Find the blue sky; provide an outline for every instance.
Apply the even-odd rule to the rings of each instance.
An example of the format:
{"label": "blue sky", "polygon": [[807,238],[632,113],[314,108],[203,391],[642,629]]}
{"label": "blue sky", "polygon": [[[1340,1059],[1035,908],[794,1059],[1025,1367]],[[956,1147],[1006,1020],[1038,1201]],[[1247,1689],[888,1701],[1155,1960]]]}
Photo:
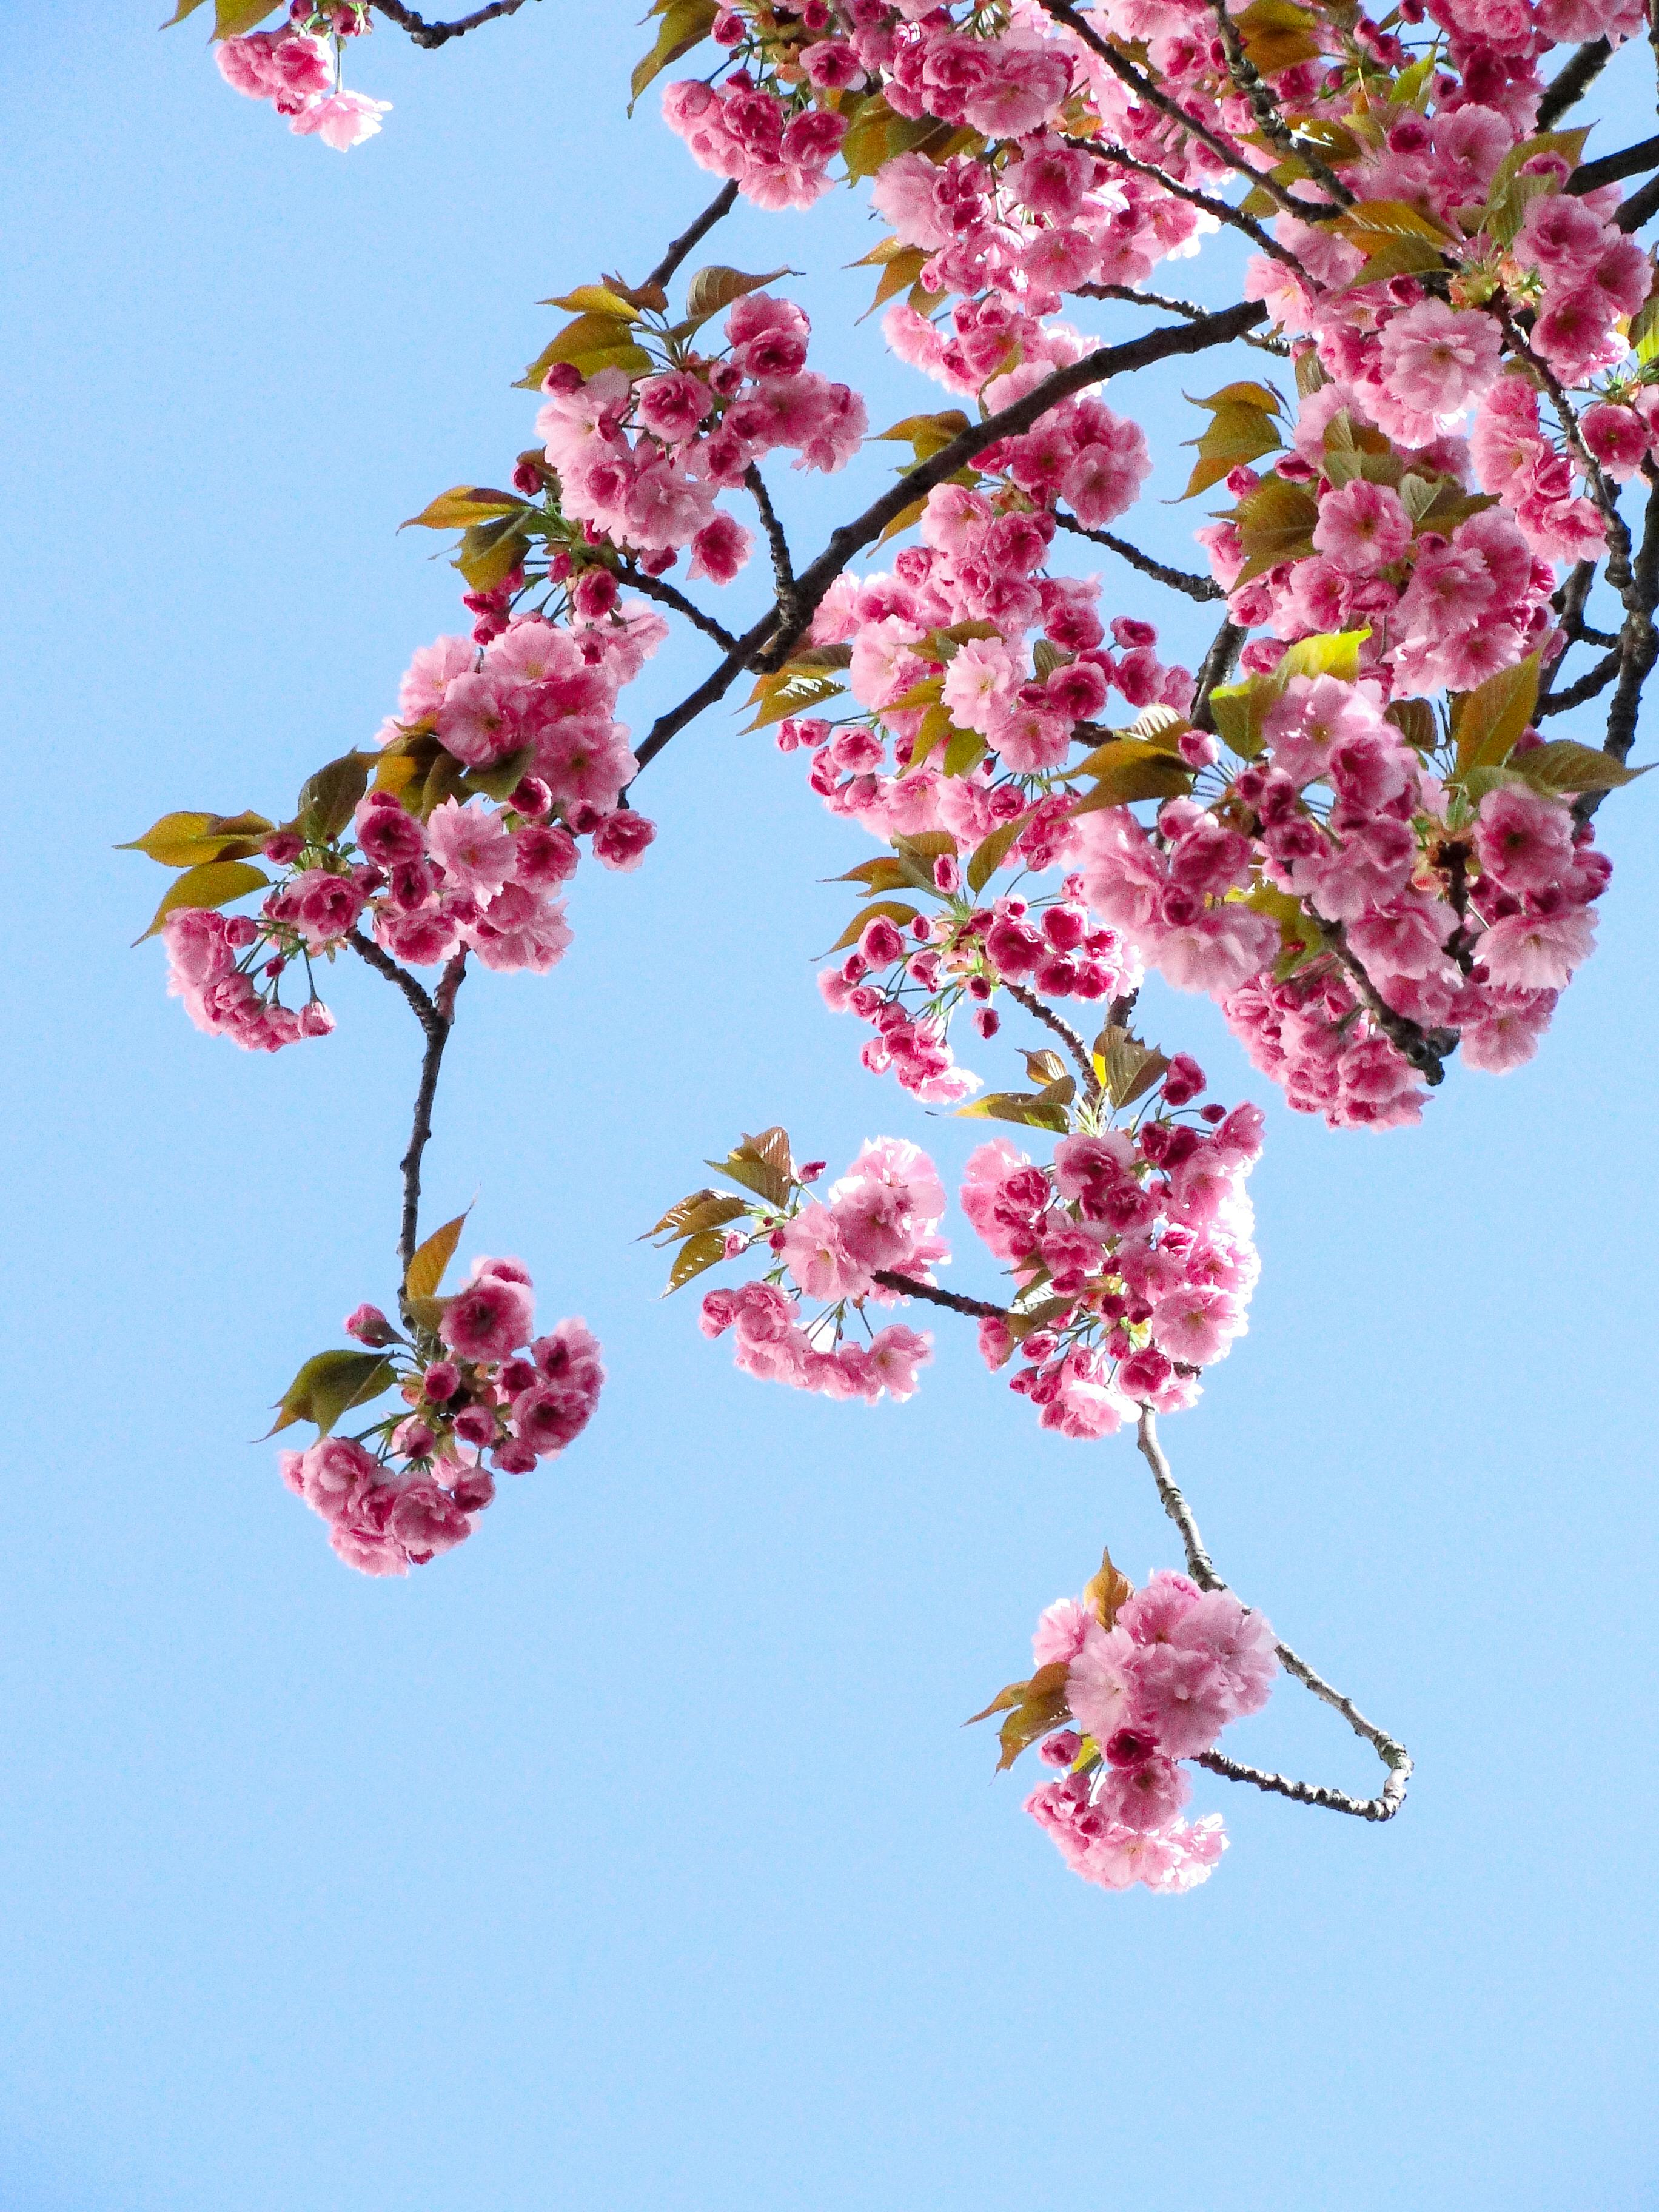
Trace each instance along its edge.
{"label": "blue sky", "polygon": [[[163,879],[116,843],[171,806],[282,809],[307,769],[372,735],[411,648],[456,620],[453,573],[398,522],[447,483],[500,476],[531,429],[515,378],[551,326],[538,299],[614,267],[637,276],[712,189],[644,104],[624,121],[634,9],[553,0],[434,56],[377,35],[356,81],[397,104],[380,140],[342,159],[221,88],[194,25],[158,38],[151,6],[60,0],[7,11],[3,588],[15,821],[7,900],[10,1478],[0,1596],[0,2203],[7,2212],[696,2212],[1024,2208],[1054,2193],[1183,2212],[1648,2208],[1659,2201],[1654,2109],[1653,931],[1655,796],[1644,783],[1608,803],[1603,942],[1533,1066],[1506,1081],[1455,1075],[1416,1133],[1335,1136],[1285,1111],[1199,1001],[1154,1001],[1152,1030],[1270,1112],[1255,1194],[1265,1270],[1247,1339],[1166,1439],[1224,1573],[1418,1756],[1408,1808],[1381,1832],[1200,1778],[1235,1842],[1215,1880],[1184,1901],[1102,1895],[1070,1879],[962,1717],[1021,1668],[1034,1614],[1111,1548],[1137,1579],[1176,1553],[1131,1445],[1050,1439],[953,1334],[908,1407],[837,1407],[738,1377],[635,1237],[741,1129],[779,1119],[834,1164],[878,1129],[915,1136],[955,1170],[972,1137],[861,1073],[854,1028],[821,1012],[809,964],[847,912],[827,878],[867,848],[809,798],[798,765],[718,713],[675,741],[639,794],[663,833],[637,877],[582,871],[562,968],[474,988],[452,1054],[428,1178],[437,1218],[477,1196],[472,1244],[526,1257],[548,1315],[582,1311],[605,1340],[611,1384],[580,1446],[509,1492],[464,1552],[396,1586],[350,1577],[276,1479],[262,1409],[359,1298],[386,1300],[416,1041],[404,1007],[367,975],[338,976],[336,1037],[257,1062],[190,1030],[137,935]],[[892,417],[935,402],[863,327],[865,218],[848,198],[807,221],[739,214],[709,256],[804,270],[818,351]],[[1375,1771],[1338,1723],[1287,1688],[1240,1737],[1245,1753],[1357,1788]],[[1198,368],[1140,392],[1166,496],[1178,488]],[[878,452],[845,478],[786,490],[807,544],[889,465]],[[638,727],[704,665],[677,645],[624,704]],[[1594,149],[1650,127],[1634,80]],[[958,1237],[963,1287],[993,1280]],[[1115,577],[1121,611],[1163,612]],[[1172,546],[1192,509],[1148,525]]]}

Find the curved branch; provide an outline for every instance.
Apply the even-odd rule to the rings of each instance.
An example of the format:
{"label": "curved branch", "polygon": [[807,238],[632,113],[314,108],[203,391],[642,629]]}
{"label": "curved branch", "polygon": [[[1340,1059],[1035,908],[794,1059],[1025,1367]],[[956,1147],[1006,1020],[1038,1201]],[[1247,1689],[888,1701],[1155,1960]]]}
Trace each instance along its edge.
{"label": "curved branch", "polygon": [[446,23],[430,23],[399,0],[369,0],[373,8],[406,32],[414,46],[431,51],[491,21],[511,16],[524,4],[524,0],[493,0],[465,17]]}
{"label": "curved branch", "polygon": [[1216,601],[1227,596],[1216,580],[1174,568],[1160,562],[1108,532],[1087,527],[1056,508],[1054,512],[1056,524],[1072,533],[1106,547],[1139,571],[1197,601]]}
{"label": "curved branch", "polygon": [[[1403,1802],[1413,1764],[1402,1744],[1366,1718],[1348,1697],[1336,1690],[1285,1644],[1274,1645],[1281,1665],[1317,1698],[1340,1714],[1373,1750],[1389,1772],[1382,1791],[1373,1799],[1359,1799],[1322,1785],[1310,1784],[1243,1765],[1215,1752],[1200,1755],[1194,1762],[1230,1779],[1246,1781],[1265,1790],[1376,1822],[1391,1819]],[[1190,1507],[1175,1481],[1158,1439],[1152,1409],[1143,1407],[1138,1427],[1138,1444],[1151,1469],[1162,1505],[1180,1533],[1191,1579],[1206,1591],[1227,1589],[1204,1546]]]}
{"label": "curved branch", "polygon": [[[1070,289],[1074,296],[1115,301],[1148,307],[1196,320],[1210,311],[1193,301],[1127,285],[1101,282],[1080,283]],[[1291,358],[1291,348],[1284,340],[1253,334],[1244,335],[1243,343],[1284,359]]]}
{"label": "curved branch", "polygon": [[1244,94],[1263,133],[1286,159],[1296,161],[1340,209],[1353,205],[1353,195],[1329,167],[1310,146],[1299,145],[1281,112],[1278,100],[1249,58],[1224,0],[1212,0],[1212,9],[1233,82]]}
{"label": "curved branch", "polygon": [[1060,134],[1064,143],[1158,183],[1162,189],[1245,234],[1267,256],[1301,273],[1302,266],[1293,253],[1272,237],[1255,219],[1228,202],[1170,178],[1163,169],[1131,154],[1113,141]]}
{"label": "curved branch", "polygon": [[675,610],[729,653],[738,642],[733,634],[676,587],[660,579],[648,576],[630,564],[624,564],[617,570],[619,580],[644,596]]}
{"label": "curved branch", "polygon": [[787,626],[794,619],[795,579],[789,547],[758,465],[751,460],[742,479],[754,501],[768,541],[773,568],[777,607],[781,623]]}
{"label": "curved branch", "polygon": [[1582,195],[1613,182],[1659,167],[1659,136],[1655,136],[1614,153],[1581,165],[1571,176],[1565,188],[1569,194]]}
{"label": "curved branch", "polygon": [[438,1018],[433,1000],[416,978],[386,953],[356,926],[348,933],[344,941],[371,967],[401,990],[428,1037]]}
{"label": "curved branch", "polygon": [[[405,1305],[404,1282],[419,1243],[419,1206],[422,1192],[421,1172],[424,1150],[430,1139],[432,1110],[444,1051],[453,1026],[455,998],[465,973],[466,957],[465,948],[451,957],[442,974],[434,1000],[434,1025],[428,1031],[415,1104],[410,1145],[400,1164],[404,1187],[398,1246],[400,1309]],[[410,1318],[405,1310],[404,1316],[407,1326]]]}

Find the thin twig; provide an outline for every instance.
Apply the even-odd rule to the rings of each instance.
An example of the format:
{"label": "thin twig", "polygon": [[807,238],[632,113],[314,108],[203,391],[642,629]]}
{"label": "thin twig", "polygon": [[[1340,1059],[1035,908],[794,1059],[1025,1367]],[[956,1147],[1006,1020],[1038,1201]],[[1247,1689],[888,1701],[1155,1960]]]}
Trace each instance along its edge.
{"label": "thin twig", "polygon": [[1222,163],[1264,191],[1281,209],[1304,220],[1317,221],[1333,211],[1323,204],[1302,201],[1285,190],[1268,174],[1255,167],[1235,148],[1188,111],[1091,27],[1068,0],[1039,0],[1048,15],[1066,27],[1141,100],[1205,147]]}
{"label": "thin twig", "polygon": [[1615,226],[1627,234],[1639,229],[1659,211],[1659,177],[1655,177],[1623,203],[1614,215]]}
{"label": "thin twig", "polygon": [[[1080,283],[1070,289],[1074,296],[1140,305],[1197,320],[1211,311],[1194,302],[1127,285],[1101,282]],[[1245,334],[1243,343],[1280,358],[1291,358],[1290,345],[1284,340],[1254,333]]]}
{"label": "thin twig", "polygon": [[1431,1088],[1438,1086],[1445,1079],[1444,1057],[1456,1046],[1456,1033],[1449,1031],[1425,1032],[1417,1022],[1398,1012],[1383,1000],[1365,968],[1349,946],[1343,927],[1339,921],[1326,924],[1326,939],[1352,981],[1357,994],[1378,1026]]}
{"label": "thin twig", "polygon": [[1098,1098],[1102,1086],[1088,1049],[1081,1036],[1028,987],[1003,978],[1003,987],[1012,998],[1063,1042],[1082,1078],[1086,1095],[1092,1100]]}
{"label": "thin twig", "polygon": [[1113,141],[1060,134],[1064,143],[1156,182],[1172,195],[1210,215],[1212,218],[1240,231],[1267,255],[1302,275],[1305,273],[1297,258],[1249,215],[1225,200],[1172,179],[1160,167],[1130,154]]}
{"label": "thin twig", "polygon": [[1625,659],[1622,646],[1616,646],[1584,674],[1560,690],[1552,690],[1540,698],[1534,710],[1534,721],[1571,710],[1599,695],[1619,674]]}
{"label": "thin twig", "polygon": [[1213,734],[1214,727],[1211,701],[1213,691],[1227,680],[1244,641],[1246,632],[1229,618],[1223,620],[1200,668],[1191,718],[1195,728]]}
{"label": "thin twig", "polygon": [[434,1026],[428,1031],[415,1104],[410,1145],[400,1164],[404,1186],[398,1247],[400,1305],[404,1295],[401,1287],[419,1243],[419,1206],[422,1192],[421,1170],[424,1150],[430,1139],[432,1109],[444,1051],[453,1027],[455,996],[465,972],[466,956],[465,948],[453,956],[446,966],[434,997]]}
{"label": "thin twig", "polygon": [[355,926],[346,935],[345,942],[371,967],[401,990],[428,1036],[437,1018],[433,1001],[419,981]]}
{"label": "thin twig", "polygon": [[1222,599],[1227,595],[1215,580],[1179,570],[1158,561],[1109,532],[1086,527],[1072,517],[1055,509],[1054,520],[1061,527],[1073,534],[1104,546],[1140,572],[1194,599],[1205,602]]}
{"label": "thin twig", "polygon": [[735,179],[727,183],[687,229],[669,246],[660,261],[650,273],[645,283],[665,287],[687,256],[702,239],[735,205],[738,192],[738,184]]}
{"label": "thin twig", "polygon": [[617,570],[618,580],[648,598],[676,610],[729,653],[738,642],[732,633],[675,586],[660,579],[647,575],[630,564],[624,564]]}
{"label": "thin twig", "polygon": [[[1228,1778],[1250,1782],[1259,1788],[1376,1822],[1391,1819],[1402,1804],[1413,1764],[1404,1747],[1364,1716],[1351,1699],[1331,1686],[1290,1647],[1279,1641],[1274,1646],[1281,1665],[1322,1702],[1339,1713],[1376,1754],[1388,1771],[1388,1778],[1377,1797],[1363,1800],[1323,1787],[1290,1781],[1287,1778],[1244,1765],[1218,1753],[1200,1754],[1195,1762]],[[1203,1544],[1192,1510],[1175,1480],[1158,1439],[1152,1409],[1143,1407],[1138,1426],[1139,1446],[1151,1469],[1162,1505],[1180,1534],[1191,1579],[1206,1592],[1227,1589]]]}
{"label": "thin twig", "polygon": [[494,0],[467,16],[446,23],[430,23],[399,0],[370,0],[376,10],[404,30],[416,46],[431,51],[491,21],[511,16],[524,4],[524,0]]}
{"label": "thin twig", "polygon": [[1006,1319],[1008,1308],[945,1290],[893,1270],[872,1270],[872,1279],[882,1287],[951,1310],[969,1317]]}

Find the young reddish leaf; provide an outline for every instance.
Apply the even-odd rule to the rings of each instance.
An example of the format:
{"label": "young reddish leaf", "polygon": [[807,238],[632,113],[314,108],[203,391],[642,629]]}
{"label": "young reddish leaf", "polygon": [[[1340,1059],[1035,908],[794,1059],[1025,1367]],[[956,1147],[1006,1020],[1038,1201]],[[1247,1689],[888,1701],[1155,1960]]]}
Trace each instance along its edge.
{"label": "young reddish leaf", "polygon": [[683,1244],[674,1261],[664,1296],[672,1294],[696,1275],[720,1261],[725,1255],[725,1237],[717,1231],[710,1231],[691,1236]]}
{"label": "young reddish leaf", "polygon": [[697,270],[689,280],[685,297],[686,318],[694,327],[712,318],[743,297],[795,272],[786,265],[763,274],[750,274],[721,264],[712,264]]}
{"label": "young reddish leaf", "polygon": [[1103,1549],[1101,1568],[1085,1587],[1082,1601],[1094,1613],[1104,1629],[1110,1631],[1122,1606],[1134,1593],[1134,1585],[1115,1566],[1109,1548]]}

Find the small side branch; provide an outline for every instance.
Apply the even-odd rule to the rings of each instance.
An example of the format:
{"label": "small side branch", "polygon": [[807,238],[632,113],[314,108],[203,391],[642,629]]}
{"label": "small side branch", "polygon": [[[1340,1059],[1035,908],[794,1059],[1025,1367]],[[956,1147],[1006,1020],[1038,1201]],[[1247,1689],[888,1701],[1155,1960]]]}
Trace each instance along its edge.
{"label": "small side branch", "polygon": [[1571,194],[1582,195],[1624,179],[1659,168],[1659,136],[1655,136],[1619,151],[1583,164],[1574,171],[1565,189]]}
{"label": "small side branch", "polygon": [[658,578],[648,576],[630,564],[624,564],[617,570],[618,580],[647,598],[675,610],[728,653],[736,647],[738,641],[733,634],[676,587]]}
{"label": "small side branch", "polygon": [[464,949],[453,955],[445,967],[434,1001],[434,1025],[428,1031],[415,1104],[410,1145],[400,1164],[404,1186],[398,1243],[400,1304],[403,1299],[402,1284],[419,1243],[419,1208],[422,1192],[421,1174],[424,1151],[432,1133],[432,1110],[445,1049],[453,1025],[455,998],[465,972],[466,954]]}
{"label": "small side branch", "polygon": [[1426,1033],[1416,1022],[1397,1012],[1383,1000],[1364,967],[1349,946],[1340,923],[1327,925],[1327,939],[1352,981],[1358,995],[1383,1034],[1431,1089],[1444,1080],[1444,1057],[1457,1043],[1455,1033],[1439,1030]]}
{"label": "small side branch", "polygon": [[1255,219],[1231,203],[1170,177],[1163,168],[1129,154],[1127,149],[1109,140],[1066,136],[1063,143],[1157,183],[1164,190],[1246,235],[1264,254],[1301,273],[1301,266],[1293,253],[1273,238]]}
{"label": "small side branch", "polygon": [[738,194],[738,184],[734,180],[727,183],[686,230],[671,243],[659,264],[652,270],[645,283],[665,288],[689,254],[702,239],[735,205]]}
{"label": "small side branch", "polygon": [[1247,633],[1229,619],[1223,619],[1199,672],[1192,716],[1194,727],[1214,735],[1211,697],[1214,690],[1227,680],[1237,660]]}
{"label": "small side branch", "polygon": [[875,1270],[872,1279],[884,1288],[953,1310],[968,1317],[1007,1319],[1008,1308],[949,1291],[892,1270]]}
{"label": "small side branch", "polygon": [[1086,1094],[1091,1100],[1099,1097],[1100,1083],[1089,1051],[1081,1036],[1028,987],[1004,978],[1003,986],[1012,998],[1063,1042],[1081,1077]]}
{"label": "small side branch", "polygon": [[430,23],[399,0],[370,0],[375,10],[404,30],[416,46],[430,51],[441,47],[449,41],[492,21],[513,15],[524,3],[524,0],[495,0],[465,17],[445,23]]}
{"label": "small side branch", "polygon": [[1054,509],[1054,520],[1064,530],[1107,548],[1139,571],[1195,600],[1204,602],[1220,600],[1226,595],[1215,580],[1179,570],[1160,562],[1110,532],[1082,526],[1076,519]]}
{"label": "small side branch", "polygon": [[784,628],[791,627],[795,618],[796,581],[787,541],[757,465],[751,462],[744,471],[744,483],[754,500],[770,550],[779,617]]}
{"label": "small side branch", "polygon": [[[1101,282],[1081,283],[1072,289],[1076,296],[1121,301],[1129,304],[1139,305],[1197,320],[1209,312],[1198,303],[1127,285]],[[1291,359],[1291,348],[1285,341],[1256,334],[1246,334],[1243,343],[1284,359]]]}
{"label": "small side branch", "polygon": [[[1281,1642],[1274,1646],[1281,1665],[1323,1703],[1340,1714],[1359,1737],[1370,1745],[1389,1772],[1382,1789],[1376,1797],[1363,1800],[1322,1785],[1310,1784],[1242,1764],[1215,1752],[1200,1755],[1194,1762],[1214,1772],[1294,1799],[1376,1822],[1390,1820],[1403,1803],[1413,1768],[1411,1757],[1401,1744],[1364,1717],[1351,1699],[1331,1686],[1291,1649]],[[1138,1428],[1139,1446],[1151,1469],[1162,1505],[1180,1533],[1191,1579],[1206,1592],[1226,1589],[1203,1544],[1192,1510],[1175,1481],[1158,1437],[1153,1413],[1143,1407]]]}

